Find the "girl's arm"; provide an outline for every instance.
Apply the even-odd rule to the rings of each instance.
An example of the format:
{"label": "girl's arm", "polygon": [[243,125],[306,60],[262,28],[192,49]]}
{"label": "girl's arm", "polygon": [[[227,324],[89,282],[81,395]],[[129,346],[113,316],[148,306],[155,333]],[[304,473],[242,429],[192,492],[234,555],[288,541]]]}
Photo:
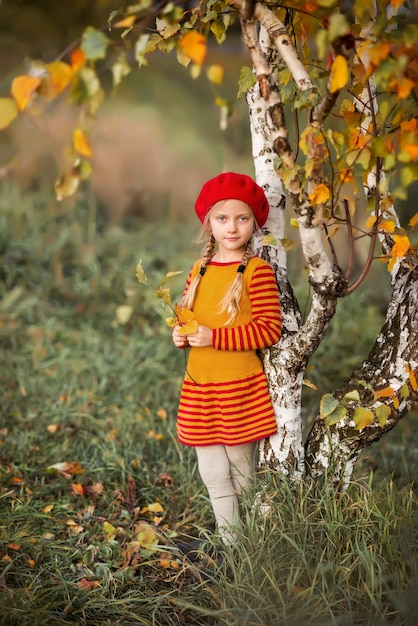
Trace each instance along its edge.
{"label": "girl's arm", "polygon": [[277,343],[281,337],[282,321],[279,293],[273,269],[267,265],[262,265],[255,270],[252,279],[249,292],[252,310],[252,321],[247,324],[231,328],[220,327],[212,330],[212,344],[214,348],[221,350],[237,351],[254,350],[266,348]]}

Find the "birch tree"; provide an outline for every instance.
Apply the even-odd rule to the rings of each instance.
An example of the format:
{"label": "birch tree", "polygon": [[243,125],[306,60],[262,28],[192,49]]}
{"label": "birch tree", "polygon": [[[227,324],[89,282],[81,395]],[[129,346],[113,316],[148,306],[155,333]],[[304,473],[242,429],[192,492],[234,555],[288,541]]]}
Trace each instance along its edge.
{"label": "birch tree", "polygon": [[[98,110],[105,97],[96,65],[104,60],[111,66],[115,87],[132,69],[147,65],[153,52],[173,53],[193,79],[202,74],[219,86],[225,74],[221,64],[208,65],[206,60],[208,45],[222,46],[239,26],[250,64],[242,69],[237,94],[247,99],[255,178],[267,194],[271,208],[270,218],[256,242],[257,252],[275,267],[283,309],[283,334],[280,343],[262,354],[278,424],[278,433],[260,444],[259,466],[298,479],[307,474],[315,478],[326,472],[337,483],[346,483],[362,450],[395,426],[404,415],[418,407],[417,379],[418,373],[418,246],[414,241],[418,215],[411,208],[408,224],[401,224],[396,210],[397,202],[408,198],[407,187],[418,177],[417,56],[418,27],[412,18],[417,11],[409,0],[296,0],[286,1],[206,0],[193,4],[142,0],[110,15],[106,31],[89,27],[62,57],[48,63],[30,62],[27,73],[13,79],[10,96],[0,97],[0,128],[6,128],[22,111],[38,113],[42,104],[68,97],[79,106],[80,115],[74,131],[69,163],[56,185],[58,200],[74,194],[91,172],[92,147],[88,139]],[[338,389],[330,389],[322,398],[308,440],[302,441],[301,399],[306,367],[325,335],[337,307],[359,287],[378,258],[387,265],[392,285],[384,324],[368,357]],[[304,256],[313,297],[306,319],[302,317],[288,277],[286,228],[291,224]],[[355,273],[356,246],[367,242],[369,252],[361,270]],[[349,252],[345,267],[333,241],[344,232]],[[217,97],[222,125],[228,120],[228,103]]]}

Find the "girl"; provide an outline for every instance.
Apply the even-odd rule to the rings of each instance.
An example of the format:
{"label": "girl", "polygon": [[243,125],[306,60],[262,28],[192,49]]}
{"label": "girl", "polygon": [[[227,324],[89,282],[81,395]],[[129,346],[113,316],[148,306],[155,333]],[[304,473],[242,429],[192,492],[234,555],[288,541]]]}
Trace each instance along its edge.
{"label": "girl", "polygon": [[195,203],[195,210],[208,240],[204,256],[192,266],[179,307],[192,311],[198,324],[197,332],[182,335],[181,326],[175,326],[172,337],[176,348],[191,348],[179,403],[177,429],[179,442],[196,448],[199,472],[208,492],[220,535],[224,543],[233,543],[235,538],[232,526],[238,522],[238,497],[247,483],[254,479],[256,442],[275,433],[277,428],[266,379],[257,351],[277,343],[281,335],[281,313],[278,290],[273,270],[268,263],[252,254],[253,232],[264,225],[268,216],[269,206],[263,190],[248,176],[231,172],[221,174],[205,183]]}

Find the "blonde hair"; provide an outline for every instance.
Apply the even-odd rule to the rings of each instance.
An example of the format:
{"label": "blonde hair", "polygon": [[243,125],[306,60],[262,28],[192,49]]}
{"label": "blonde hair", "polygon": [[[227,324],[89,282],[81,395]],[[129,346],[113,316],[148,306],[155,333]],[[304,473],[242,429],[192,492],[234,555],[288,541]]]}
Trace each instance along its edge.
{"label": "blonde hair", "polygon": [[[228,313],[228,318],[225,325],[231,324],[237,316],[240,310],[240,302],[242,294],[243,284],[243,274],[253,252],[253,237],[247,242],[241,262],[237,269],[237,273],[235,278],[222,300],[221,303],[220,313]],[[206,271],[206,267],[214,255],[216,242],[211,231],[209,224],[209,212],[205,218],[202,229],[201,238],[205,235],[210,235],[203,254],[199,272],[191,282],[187,290],[184,294],[179,304],[180,308],[190,309],[192,308],[198,287]]]}

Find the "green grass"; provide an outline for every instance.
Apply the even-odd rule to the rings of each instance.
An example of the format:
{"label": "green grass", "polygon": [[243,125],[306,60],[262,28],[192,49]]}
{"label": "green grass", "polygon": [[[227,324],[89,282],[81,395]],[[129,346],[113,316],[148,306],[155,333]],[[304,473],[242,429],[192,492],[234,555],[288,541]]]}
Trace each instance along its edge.
{"label": "green grass", "polygon": [[[249,494],[243,508],[244,524],[238,550],[225,550],[223,563],[212,579],[201,579],[195,565],[176,556],[171,545],[176,538],[196,535],[213,524],[210,506],[197,472],[193,450],[178,445],[175,435],[175,416],[184,363],[183,355],[174,349],[164,320],[168,315],[150,289],[138,284],[134,271],[139,258],[155,286],[167,271],[188,268],[194,252],[189,247],[194,228],[182,222],[181,230],[157,228],[153,223],[133,222],[128,230],[103,224],[83,197],[73,212],[61,213],[53,202],[35,193],[22,196],[4,186],[0,201],[0,218],[3,226],[0,255],[0,624],[26,626],[142,624],[147,626],[196,625],[270,626],[316,625],[405,626],[417,618],[414,602],[417,591],[417,503],[412,482],[416,477],[416,444],[412,416],[404,420],[381,442],[367,451],[356,469],[356,480],[342,496],[325,485],[278,483],[271,474],[262,479],[264,510],[254,509],[254,494]],[[366,307],[369,327],[380,324],[377,309],[364,300],[341,310],[311,374],[325,385],[344,373],[335,365],[344,360],[344,336],[351,347],[350,360],[363,358],[374,329],[350,345],[356,317],[363,325]],[[132,306],[132,315],[126,323],[117,322],[119,306]],[[315,412],[316,396],[305,396],[307,417]],[[184,275],[171,281],[174,299],[180,294]],[[72,464],[67,473],[51,468],[60,463]]]}

